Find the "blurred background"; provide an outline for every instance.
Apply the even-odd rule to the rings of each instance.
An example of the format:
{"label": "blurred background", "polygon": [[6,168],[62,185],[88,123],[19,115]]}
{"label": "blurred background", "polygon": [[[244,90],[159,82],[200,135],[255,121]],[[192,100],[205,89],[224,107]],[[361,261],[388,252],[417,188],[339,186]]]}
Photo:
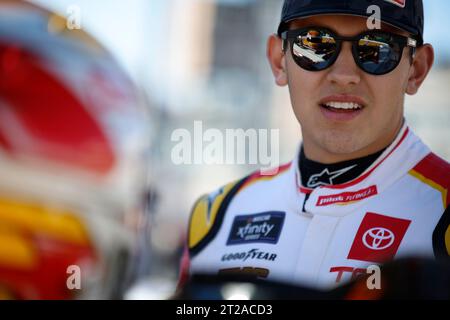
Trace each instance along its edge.
{"label": "blurred background", "polygon": [[[129,294],[128,298],[162,298],[175,288],[182,242],[186,233],[187,220],[194,201],[203,194],[255,170],[259,165],[175,165],[171,160],[171,151],[175,144],[171,139],[172,131],[182,127],[192,132],[195,120],[203,121],[204,130],[208,128],[231,129],[269,128],[280,129],[280,163],[290,161],[301,138],[300,129],[292,112],[287,89],[275,86],[265,53],[267,35],[276,31],[283,0],[32,0],[34,2],[68,17],[77,11],[81,28],[95,37],[110,51],[145,96],[151,130],[146,137],[151,145],[147,160],[150,169],[149,178],[150,189],[148,193],[151,210],[151,234],[144,240],[144,247],[148,246],[152,256],[142,263],[145,270],[144,285],[134,288]],[[446,15],[450,10],[450,2],[446,0],[424,0],[426,17],[425,28],[425,41],[433,44],[436,52],[436,65],[417,96],[407,98],[406,106],[407,122],[440,157],[450,160],[450,146],[447,140],[450,136],[450,36],[444,32],[450,29],[450,21]]]}

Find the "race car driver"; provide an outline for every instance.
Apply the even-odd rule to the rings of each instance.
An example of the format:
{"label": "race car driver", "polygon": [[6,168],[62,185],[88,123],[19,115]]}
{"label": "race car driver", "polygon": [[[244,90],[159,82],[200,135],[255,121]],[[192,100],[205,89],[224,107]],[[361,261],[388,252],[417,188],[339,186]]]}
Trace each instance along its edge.
{"label": "race car driver", "polygon": [[[404,119],[404,97],[417,93],[433,64],[434,56],[432,45],[423,43],[424,14],[422,0],[285,0],[278,32],[268,38],[267,55],[277,86],[288,86],[294,113],[301,127],[303,137],[296,156],[292,162],[280,167],[276,175],[267,176],[257,172],[200,198],[195,204],[190,218],[186,252],[182,260],[181,284],[193,273],[221,274],[234,273],[252,274],[259,278],[322,289],[346,282],[367,271],[368,267],[403,257],[447,257],[450,253],[450,213],[449,206],[450,165],[431,151],[413,132]],[[368,21],[374,4],[380,9],[381,21],[375,29]]]}

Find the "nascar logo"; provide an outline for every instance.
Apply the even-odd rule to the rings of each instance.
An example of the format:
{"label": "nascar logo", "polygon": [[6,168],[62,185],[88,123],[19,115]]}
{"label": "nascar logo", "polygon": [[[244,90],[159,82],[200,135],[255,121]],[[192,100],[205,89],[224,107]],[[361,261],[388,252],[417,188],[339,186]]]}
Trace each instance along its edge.
{"label": "nascar logo", "polygon": [[385,1],[396,5],[402,8],[404,8],[406,4],[406,0],[385,0]]}

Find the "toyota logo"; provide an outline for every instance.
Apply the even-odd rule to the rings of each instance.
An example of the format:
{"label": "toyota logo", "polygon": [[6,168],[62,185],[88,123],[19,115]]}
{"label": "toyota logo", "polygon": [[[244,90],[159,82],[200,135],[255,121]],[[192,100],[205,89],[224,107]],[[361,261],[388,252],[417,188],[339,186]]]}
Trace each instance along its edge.
{"label": "toyota logo", "polygon": [[380,227],[376,227],[370,229],[365,232],[362,239],[365,246],[370,249],[375,250],[383,250],[389,247],[394,243],[395,237],[393,232],[385,228]]}

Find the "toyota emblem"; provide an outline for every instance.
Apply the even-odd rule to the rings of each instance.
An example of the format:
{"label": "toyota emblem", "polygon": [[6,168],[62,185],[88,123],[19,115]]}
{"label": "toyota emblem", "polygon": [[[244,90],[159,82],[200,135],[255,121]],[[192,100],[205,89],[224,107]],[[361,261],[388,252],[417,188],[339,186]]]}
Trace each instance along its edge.
{"label": "toyota emblem", "polygon": [[385,228],[380,227],[376,227],[368,230],[364,233],[363,238],[363,244],[368,248],[374,250],[383,250],[390,247],[394,243],[395,237],[393,232]]}

